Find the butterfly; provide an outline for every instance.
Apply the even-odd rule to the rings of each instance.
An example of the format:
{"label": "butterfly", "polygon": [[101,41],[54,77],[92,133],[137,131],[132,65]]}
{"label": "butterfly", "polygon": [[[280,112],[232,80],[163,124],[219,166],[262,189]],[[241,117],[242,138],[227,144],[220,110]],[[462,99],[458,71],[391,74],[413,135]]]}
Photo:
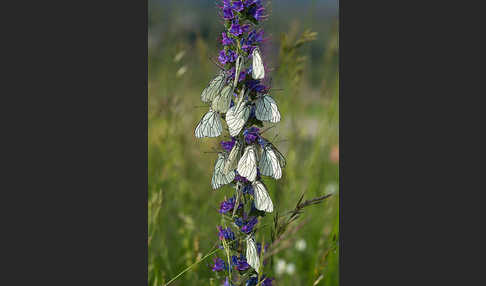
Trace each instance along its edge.
{"label": "butterfly", "polygon": [[222,134],[222,126],[221,119],[218,113],[214,110],[210,109],[203,117],[199,122],[195,130],[195,135],[197,138],[208,137],[216,137]]}
{"label": "butterfly", "polygon": [[226,113],[227,112],[229,108],[231,103],[231,99],[233,95],[233,88],[232,84],[229,84],[224,87],[223,88],[219,94],[215,96],[212,102],[212,109],[222,113]]}
{"label": "butterfly", "polygon": [[253,57],[252,66],[252,75],[253,79],[263,79],[265,75],[264,67],[260,53],[258,48],[255,48],[252,53],[252,59]]}
{"label": "butterfly", "polygon": [[274,99],[270,96],[265,94],[266,95],[263,95],[259,96],[255,103],[255,117],[260,120],[263,121],[268,121],[272,123],[276,123],[280,121],[281,117],[276,103]]}
{"label": "butterfly", "polygon": [[248,105],[246,101],[241,100],[227,111],[225,119],[228,126],[230,135],[233,137],[237,136],[240,132],[247,121],[250,115],[251,111],[251,106]]}
{"label": "butterfly", "polygon": [[247,246],[246,251],[246,256],[248,264],[254,269],[258,272],[260,267],[260,263],[258,254],[256,246],[254,239],[250,236],[247,236],[246,241]]}
{"label": "butterfly", "polygon": [[267,212],[273,212],[273,204],[271,199],[266,189],[265,185],[261,182],[257,180],[252,185],[254,191],[255,205],[256,209]]}
{"label": "butterfly", "polygon": [[236,61],[235,70],[235,76],[233,86],[236,86],[238,82],[239,77],[242,67],[243,69],[244,63],[244,57],[243,57],[239,55]]}
{"label": "butterfly", "polygon": [[263,139],[259,140],[262,147],[261,159],[259,163],[259,168],[262,175],[272,177],[276,179],[280,179],[282,175],[282,171],[281,168],[285,167],[286,163],[285,158],[278,150],[274,145],[267,141]]}
{"label": "butterfly", "polygon": [[202,101],[207,103],[212,102],[215,97],[220,93],[224,85],[226,80],[225,73],[224,71],[220,71],[217,75],[202,92],[201,97]]}
{"label": "butterfly", "polygon": [[254,145],[251,145],[246,147],[244,152],[238,163],[237,170],[237,171],[240,175],[253,182],[255,180],[257,173],[257,157],[256,149]]}
{"label": "butterfly", "polygon": [[224,174],[223,172],[223,168],[225,164],[226,160],[226,157],[222,152],[218,153],[218,157],[215,163],[213,175],[211,184],[213,189],[217,189],[224,185],[228,184],[232,182],[235,176],[235,172],[229,172],[228,174]]}
{"label": "butterfly", "polygon": [[236,169],[238,160],[237,161],[240,151],[241,147],[239,142],[237,141],[236,141],[228,156],[228,158],[225,162],[225,167],[224,165],[223,172],[225,174],[229,174],[227,173],[232,172]]}

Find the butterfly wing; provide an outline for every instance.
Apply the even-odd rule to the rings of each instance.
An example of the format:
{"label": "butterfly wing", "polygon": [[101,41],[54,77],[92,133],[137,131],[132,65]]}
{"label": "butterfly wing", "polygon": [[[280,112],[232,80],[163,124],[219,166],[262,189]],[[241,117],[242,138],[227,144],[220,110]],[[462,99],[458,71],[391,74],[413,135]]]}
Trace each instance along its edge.
{"label": "butterfly wing", "polygon": [[250,236],[247,236],[246,242],[247,246],[246,252],[246,256],[248,264],[256,271],[258,272],[260,267],[260,263],[258,254],[256,246],[254,239]]}
{"label": "butterfly wing", "polygon": [[235,176],[235,173],[233,172],[226,174],[223,173],[223,168],[225,164],[226,160],[226,158],[222,153],[218,153],[218,157],[215,163],[213,175],[211,184],[213,189],[217,189],[224,185],[228,184],[232,182]]}
{"label": "butterfly wing", "polygon": [[254,192],[255,204],[256,209],[267,212],[273,212],[273,204],[269,194],[268,193],[265,186],[262,182],[258,181],[256,181],[252,184]]}
{"label": "butterfly wing", "polygon": [[195,135],[197,138],[208,137],[215,137],[219,136],[222,132],[222,125],[220,117],[218,113],[210,109],[203,117],[199,122],[195,130]]}
{"label": "butterfly wing", "polygon": [[226,161],[223,171],[224,174],[229,174],[227,173],[232,172],[236,169],[237,165],[237,162],[238,156],[240,152],[240,145],[238,141],[236,141],[235,144],[230,152],[227,160]]}
{"label": "butterfly wing", "polygon": [[209,84],[203,91],[201,95],[201,99],[202,101],[207,103],[212,101],[220,92],[224,85],[225,81],[225,74],[222,70]]}
{"label": "butterfly wing", "polygon": [[252,145],[246,147],[244,153],[240,159],[238,163],[237,171],[240,175],[253,182],[255,179],[257,174],[256,157],[256,151],[254,146]]}
{"label": "butterfly wing", "polygon": [[234,84],[232,85],[236,86],[238,82],[239,77],[242,67],[243,69],[244,63],[244,57],[238,56],[237,61],[236,59],[235,72]]}
{"label": "butterfly wing", "polygon": [[230,108],[226,114],[226,120],[229,130],[230,135],[233,137],[237,136],[240,132],[244,125],[248,119],[250,114],[250,106],[247,105],[247,102],[242,100],[236,105]]}
{"label": "butterfly wing", "polygon": [[231,100],[231,98],[233,94],[233,89],[231,84],[228,85],[227,85],[221,90],[220,94],[215,97],[212,103],[212,109],[215,109],[214,110],[222,113],[226,113],[228,110],[230,106]]}
{"label": "butterfly wing", "polygon": [[272,123],[276,123],[279,122],[281,117],[279,112],[278,107],[275,101],[271,96],[267,95],[263,95],[258,98],[255,104],[256,108],[255,109],[255,115],[257,119],[264,121],[268,121]]}
{"label": "butterfly wing", "polygon": [[278,157],[270,144],[267,144],[263,149],[262,153],[262,157],[259,163],[259,165],[260,171],[262,175],[272,177],[276,179],[280,179],[282,175],[279,158]]}
{"label": "butterfly wing", "polygon": [[262,59],[258,48],[256,48],[253,50],[252,57],[253,61],[252,62],[252,75],[253,79],[263,79],[265,75],[264,67]]}

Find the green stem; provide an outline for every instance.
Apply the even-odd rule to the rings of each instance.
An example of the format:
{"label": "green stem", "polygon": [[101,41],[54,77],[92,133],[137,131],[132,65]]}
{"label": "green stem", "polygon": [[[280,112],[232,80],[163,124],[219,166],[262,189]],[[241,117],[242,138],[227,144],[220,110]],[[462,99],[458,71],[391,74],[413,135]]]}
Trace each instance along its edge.
{"label": "green stem", "polygon": [[198,261],[194,263],[185,269],[173,278],[168,282],[163,285],[164,286],[166,286],[173,282],[183,274],[188,271],[194,266],[198,264],[207,258],[215,253],[219,250],[221,249],[217,248],[216,249],[212,251],[206,255]]}

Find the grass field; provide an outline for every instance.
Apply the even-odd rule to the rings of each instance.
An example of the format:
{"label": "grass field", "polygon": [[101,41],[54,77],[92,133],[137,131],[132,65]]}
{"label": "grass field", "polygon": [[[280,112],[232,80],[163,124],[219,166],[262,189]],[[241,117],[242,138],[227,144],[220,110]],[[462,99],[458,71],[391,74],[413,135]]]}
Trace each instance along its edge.
{"label": "grass field", "polygon": [[[305,193],[304,200],[330,193],[334,194],[321,204],[308,207],[296,223],[300,227],[288,239],[265,267],[265,272],[276,279],[273,285],[338,285],[339,190],[338,149],[339,128],[338,39],[336,22],[327,26],[316,35],[304,32],[307,28],[316,31],[315,27],[298,18],[277,29],[266,29],[274,36],[267,44],[269,65],[275,68],[271,73],[273,91],[271,93],[278,103],[282,117],[281,123],[266,132],[266,138],[275,138],[275,144],[287,158],[287,165],[280,180],[264,179],[277,211],[281,214],[294,208],[300,196]],[[217,33],[222,30],[217,20],[209,24],[209,32],[190,34],[173,32],[174,28],[164,31],[161,39],[154,37],[154,33],[163,33],[156,28],[157,11],[154,7],[151,15],[152,33],[149,49],[149,147],[149,190],[149,227],[149,285],[162,285],[189,266],[200,260],[212,247],[218,238],[216,227],[221,218],[218,212],[219,204],[232,190],[228,185],[214,192],[210,185],[212,171],[216,154],[212,153],[222,139],[196,139],[193,134],[194,128],[205,111],[200,99],[201,92],[218,68],[207,58],[217,54]],[[221,281],[209,266],[212,262],[211,257],[197,264],[170,285],[221,285]],[[269,225],[260,232],[259,240],[264,237],[269,238],[274,213],[263,218],[263,225]]]}

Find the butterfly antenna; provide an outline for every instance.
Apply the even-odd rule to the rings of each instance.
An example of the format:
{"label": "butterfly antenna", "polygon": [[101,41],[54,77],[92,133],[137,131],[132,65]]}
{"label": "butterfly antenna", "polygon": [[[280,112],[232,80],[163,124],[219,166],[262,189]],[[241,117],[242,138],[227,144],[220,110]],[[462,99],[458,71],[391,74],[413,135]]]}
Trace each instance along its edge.
{"label": "butterfly antenna", "polygon": [[267,128],[261,132],[259,133],[262,134],[272,128],[276,126],[274,125],[272,126]]}
{"label": "butterfly antenna", "polygon": [[222,70],[225,70],[224,67],[223,67],[219,64],[210,56],[208,56],[209,60],[218,67]]}

